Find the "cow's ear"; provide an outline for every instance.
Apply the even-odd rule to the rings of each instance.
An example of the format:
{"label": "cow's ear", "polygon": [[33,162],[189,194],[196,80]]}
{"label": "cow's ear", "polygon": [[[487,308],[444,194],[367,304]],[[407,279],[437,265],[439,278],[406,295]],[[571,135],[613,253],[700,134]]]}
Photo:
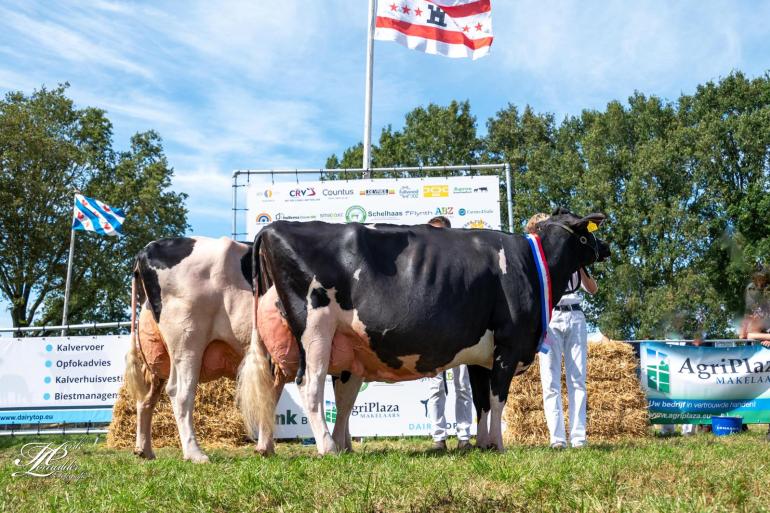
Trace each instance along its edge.
{"label": "cow's ear", "polygon": [[605,221],[606,217],[604,214],[598,213],[592,213],[572,223],[572,225],[575,229],[582,230],[587,230],[590,232],[597,230],[601,224]]}

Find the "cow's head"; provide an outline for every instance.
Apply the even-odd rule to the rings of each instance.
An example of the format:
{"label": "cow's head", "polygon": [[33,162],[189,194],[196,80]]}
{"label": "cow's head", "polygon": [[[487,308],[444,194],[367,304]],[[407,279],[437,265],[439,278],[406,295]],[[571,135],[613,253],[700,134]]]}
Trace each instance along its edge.
{"label": "cow's head", "polygon": [[606,217],[600,213],[593,213],[584,217],[580,217],[566,209],[558,207],[549,218],[538,225],[538,232],[550,239],[558,239],[563,242],[563,247],[575,258],[577,266],[582,267],[608,259],[610,255],[610,246],[594,234]]}

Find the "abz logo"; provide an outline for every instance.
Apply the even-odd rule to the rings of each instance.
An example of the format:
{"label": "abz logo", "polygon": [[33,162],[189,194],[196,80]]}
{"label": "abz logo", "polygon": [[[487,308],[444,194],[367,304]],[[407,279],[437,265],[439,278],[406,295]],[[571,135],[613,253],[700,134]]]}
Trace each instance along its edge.
{"label": "abz logo", "polygon": [[448,197],[449,193],[449,185],[424,185],[423,188],[423,196],[429,198],[433,198]]}
{"label": "abz logo", "polygon": [[353,205],[346,210],[345,214],[345,218],[346,222],[355,222],[362,223],[366,221],[367,215],[366,210],[362,207],[357,205]]}
{"label": "abz logo", "polygon": [[325,418],[326,422],[331,423],[336,423],[337,413],[336,403],[333,401],[325,400]]}
{"label": "abz logo", "polygon": [[454,207],[438,207],[437,209],[436,207],[435,215],[443,215],[445,216],[450,215],[448,216],[454,215]]}
{"label": "abz logo", "polygon": [[667,354],[653,349],[647,349],[647,380],[648,388],[664,393],[670,393],[670,375],[669,358]]}
{"label": "abz logo", "polygon": [[309,187],[304,189],[294,189],[289,192],[290,197],[297,198],[311,197],[316,196],[316,192],[313,187]]}
{"label": "abz logo", "polygon": [[271,216],[267,213],[261,213],[256,216],[256,222],[261,225],[270,223],[272,220]]}

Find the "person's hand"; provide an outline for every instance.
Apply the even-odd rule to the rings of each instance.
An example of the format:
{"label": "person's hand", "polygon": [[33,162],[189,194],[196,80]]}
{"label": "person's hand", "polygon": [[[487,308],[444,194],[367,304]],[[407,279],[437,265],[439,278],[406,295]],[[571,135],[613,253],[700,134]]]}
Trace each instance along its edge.
{"label": "person's hand", "polygon": [[761,345],[767,348],[770,348],[770,340],[762,340],[761,343]]}

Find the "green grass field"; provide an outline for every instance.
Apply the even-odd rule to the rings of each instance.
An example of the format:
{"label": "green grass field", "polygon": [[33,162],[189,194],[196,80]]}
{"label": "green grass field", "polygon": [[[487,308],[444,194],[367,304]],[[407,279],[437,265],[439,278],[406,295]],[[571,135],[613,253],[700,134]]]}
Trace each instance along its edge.
{"label": "green grass field", "polygon": [[70,443],[83,437],[0,438],[0,512],[88,512],[95,511],[179,513],[189,511],[235,512],[240,511],[438,512],[525,511],[693,511],[697,512],[770,511],[770,444],[764,439],[764,430],[719,438],[707,433],[691,437],[658,438],[558,452],[542,447],[513,447],[503,454],[484,452],[430,454],[428,439],[370,440],[355,444],[356,454],[319,458],[314,456],[314,447],[280,443],[277,456],[266,460],[253,455],[251,450],[211,449],[212,463],[201,466],[180,461],[179,450],[160,449],[157,461],[138,461],[129,451],[109,450],[89,436],[87,445],[71,450],[65,460],[78,466],[65,472],[66,478],[11,476],[22,468],[14,464],[24,444],[32,442]]}

